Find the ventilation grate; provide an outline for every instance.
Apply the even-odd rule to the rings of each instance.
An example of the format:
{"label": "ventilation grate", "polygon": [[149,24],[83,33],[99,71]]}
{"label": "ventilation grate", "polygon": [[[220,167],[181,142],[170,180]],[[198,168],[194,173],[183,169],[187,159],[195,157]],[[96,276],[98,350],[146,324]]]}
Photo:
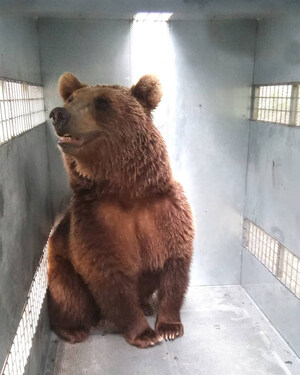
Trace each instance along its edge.
{"label": "ventilation grate", "polygon": [[0,145],[28,130],[44,122],[45,118],[43,87],[39,85],[36,85],[25,82],[20,82],[9,79],[0,78]]}
{"label": "ventilation grate", "polygon": [[30,289],[23,311],[19,325],[11,347],[0,375],[23,375],[30,351],[32,345],[32,341],[35,334],[41,310],[46,293],[47,285],[47,245],[44,249]]}
{"label": "ventilation grate", "polygon": [[300,299],[300,259],[294,254],[280,243],[248,219],[244,217],[243,234],[243,246],[248,250],[275,276],[294,294]]}
{"label": "ventilation grate", "polygon": [[300,107],[299,102],[300,98],[299,89],[299,83],[286,83],[288,84],[268,85],[253,85],[252,110],[252,119],[254,120],[270,122],[293,126],[300,125]]}

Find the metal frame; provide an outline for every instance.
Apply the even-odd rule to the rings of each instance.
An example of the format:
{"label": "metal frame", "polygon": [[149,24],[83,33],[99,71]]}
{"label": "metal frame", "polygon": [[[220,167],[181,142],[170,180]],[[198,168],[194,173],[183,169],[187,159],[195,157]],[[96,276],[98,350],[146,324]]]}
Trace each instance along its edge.
{"label": "metal frame", "polygon": [[44,122],[45,120],[45,108],[43,88],[41,85],[2,77],[0,77],[0,145]]}
{"label": "metal frame", "polygon": [[30,351],[39,320],[40,315],[46,294],[47,286],[47,269],[48,249],[46,244],[44,249],[30,288],[25,305],[23,309],[21,319],[14,338],[0,375],[23,375],[25,370]]}
{"label": "metal frame", "polygon": [[244,217],[243,232],[243,247],[252,253],[264,266],[288,288],[296,297],[300,299],[300,259],[283,245],[278,241],[268,234],[254,223],[248,219]]}
{"label": "metal frame", "polygon": [[[255,84],[252,86],[251,109],[251,119],[257,121],[268,122],[291,126],[300,126],[300,97],[299,82],[286,82],[288,83],[268,84]],[[276,90],[278,94],[274,94]]]}

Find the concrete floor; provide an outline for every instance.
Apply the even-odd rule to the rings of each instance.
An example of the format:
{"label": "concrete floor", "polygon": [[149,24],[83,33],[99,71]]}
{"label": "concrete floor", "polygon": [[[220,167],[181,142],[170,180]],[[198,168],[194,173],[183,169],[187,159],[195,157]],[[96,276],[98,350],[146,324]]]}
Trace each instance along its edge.
{"label": "concrete floor", "polygon": [[[44,375],[124,375],[160,375],[164,374],[181,375],[185,374],[212,375],[300,375],[300,360],[269,322],[244,290],[238,286],[222,286],[218,287],[191,287],[182,311],[182,319],[185,326],[185,336],[172,342],[164,342],[160,345],[150,349],[143,350],[129,346],[120,334],[107,334],[102,330],[94,330],[89,338],[81,344],[71,345],[60,341],[53,335],[46,368]],[[150,323],[154,324],[154,318],[150,318]]]}

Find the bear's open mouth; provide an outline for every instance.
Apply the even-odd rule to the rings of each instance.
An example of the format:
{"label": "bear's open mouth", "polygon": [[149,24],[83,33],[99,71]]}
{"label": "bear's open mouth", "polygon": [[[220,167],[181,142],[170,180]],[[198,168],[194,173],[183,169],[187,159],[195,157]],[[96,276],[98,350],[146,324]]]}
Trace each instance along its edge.
{"label": "bear's open mouth", "polygon": [[59,137],[59,139],[58,144],[61,145],[66,145],[66,144],[79,147],[84,145],[88,143],[93,140],[99,136],[99,132],[93,132],[86,134],[78,136],[79,137],[73,137],[69,134],[63,134],[65,135]]}

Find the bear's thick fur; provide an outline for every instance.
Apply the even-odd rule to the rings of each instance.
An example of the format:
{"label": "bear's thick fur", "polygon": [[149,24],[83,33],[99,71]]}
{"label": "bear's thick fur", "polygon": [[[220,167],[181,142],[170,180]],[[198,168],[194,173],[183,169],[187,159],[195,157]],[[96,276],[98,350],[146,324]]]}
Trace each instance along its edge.
{"label": "bear's thick fur", "polygon": [[[59,91],[64,101],[64,107],[54,109],[50,114],[63,152],[63,158],[70,177],[70,183],[73,193],[68,211],[53,231],[49,240],[48,293],[50,322],[53,329],[60,337],[74,343],[85,339],[92,325],[96,325],[101,315],[120,329],[128,343],[143,348],[155,345],[163,339],[173,339],[183,334],[183,326],[180,319],[180,311],[188,285],[194,232],[190,208],[181,187],[172,176],[165,144],[159,132],[152,122],[151,112],[158,104],[162,96],[160,84],[156,77],[149,75],[143,76],[136,85],[130,88],[115,85],[89,86],[82,83],[70,73],[64,73],[59,80]],[[157,315],[154,331],[148,324],[144,312],[149,309],[149,300],[156,290],[158,298]]]}

